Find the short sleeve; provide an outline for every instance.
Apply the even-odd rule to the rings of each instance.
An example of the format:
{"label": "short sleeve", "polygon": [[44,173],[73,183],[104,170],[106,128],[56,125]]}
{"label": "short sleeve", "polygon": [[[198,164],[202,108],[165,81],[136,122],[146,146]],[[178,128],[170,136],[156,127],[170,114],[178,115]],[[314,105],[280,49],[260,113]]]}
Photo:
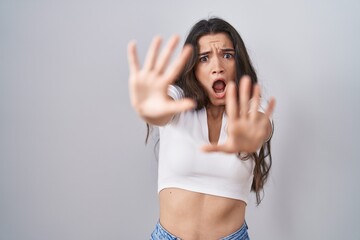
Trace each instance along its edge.
{"label": "short sleeve", "polygon": [[[169,96],[175,101],[179,100],[183,98],[184,98],[184,93],[182,89],[179,86],[175,85],[169,85],[168,90],[168,96]],[[168,124],[172,123],[172,122],[177,120],[179,118],[179,114],[175,114],[172,119],[168,122]]]}
{"label": "short sleeve", "polygon": [[[258,107],[257,106],[257,111],[263,113],[265,113],[265,109],[267,108],[268,102],[265,98],[260,98],[260,103]],[[272,118],[269,119],[271,126],[271,133],[269,137],[265,142],[268,142],[272,137],[274,131],[274,127],[273,120]],[[254,104],[254,101],[251,99],[249,102],[249,109],[251,109],[253,104]]]}
{"label": "short sleeve", "polygon": [[184,93],[183,91],[179,86],[175,85],[169,85],[168,90],[168,95],[175,100],[178,100],[184,98]]}

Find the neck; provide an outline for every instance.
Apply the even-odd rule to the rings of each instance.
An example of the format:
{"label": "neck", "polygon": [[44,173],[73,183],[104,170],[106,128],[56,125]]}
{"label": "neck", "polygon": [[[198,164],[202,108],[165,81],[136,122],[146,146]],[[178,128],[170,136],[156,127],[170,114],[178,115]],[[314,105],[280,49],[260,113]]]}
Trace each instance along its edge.
{"label": "neck", "polygon": [[223,112],[224,114],[225,106],[220,106],[208,105],[206,108],[207,112],[207,116],[209,119],[209,117],[213,119],[218,119],[222,118]]}

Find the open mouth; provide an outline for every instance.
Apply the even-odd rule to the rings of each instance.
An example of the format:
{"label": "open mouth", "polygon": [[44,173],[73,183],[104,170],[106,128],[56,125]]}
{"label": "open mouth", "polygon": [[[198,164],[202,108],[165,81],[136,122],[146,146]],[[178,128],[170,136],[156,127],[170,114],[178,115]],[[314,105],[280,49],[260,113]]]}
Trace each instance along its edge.
{"label": "open mouth", "polygon": [[221,97],[223,97],[225,93],[226,84],[224,80],[217,80],[214,82],[212,87],[214,91],[216,96]]}

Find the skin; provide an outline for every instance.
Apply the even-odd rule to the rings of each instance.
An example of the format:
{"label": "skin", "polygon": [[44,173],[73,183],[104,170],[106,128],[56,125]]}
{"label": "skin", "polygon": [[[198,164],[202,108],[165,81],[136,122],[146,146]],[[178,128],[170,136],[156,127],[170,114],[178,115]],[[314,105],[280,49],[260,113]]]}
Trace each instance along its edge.
{"label": "skin", "polygon": [[[208,123],[209,139],[210,143],[215,144],[218,142],[219,137],[223,113],[225,109],[225,96],[228,84],[235,81],[236,71],[236,65],[234,56],[235,52],[233,44],[226,34],[222,33],[214,34],[202,36],[198,41],[199,49],[199,55],[198,62],[195,69],[195,76],[207,93],[210,100],[210,104],[206,108]],[[222,81],[226,84],[224,92],[216,93],[213,88],[213,84],[218,80]]]}
{"label": "skin", "polygon": [[[202,150],[208,152],[220,151],[228,153],[253,152],[260,148],[271,132],[269,120],[275,105],[275,100],[271,98],[264,114],[258,112],[257,107],[260,100],[260,88],[257,84],[253,87],[252,98],[253,105],[249,107],[251,82],[248,76],[244,76],[240,81],[239,93],[240,99],[238,100],[236,95],[235,76],[235,62],[232,41],[223,33],[202,36],[198,41],[200,54],[198,65],[196,65],[195,74],[209,96],[210,104],[206,107],[208,124],[209,140],[211,144],[203,146]],[[150,45],[143,68],[140,67],[137,55],[135,42],[130,42],[128,48],[128,58],[130,71],[129,86],[131,104],[140,117],[150,124],[160,126],[165,124],[177,113],[193,109],[196,105],[192,99],[185,99],[178,101],[173,101],[167,94],[168,85],[173,83],[192,53],[192,47],[186,46],[173,63],[169,66],[169,60],[179,40],[179,36],[173,36],[159,56],[159,50],[162,39],[156,36]],[[196,239],[218,239],[228,235],[240,228],[244,222],[246,203],[239,200],[199,193],[177,188],[166,188],[159,193],[160,213],[160,222],[164,228],[173,234],[183,239],[189,240]],[[219,137],[222,117],[225,110],[228,118],[228,126],[227,130],[228,138],[222,146],[217,144]],[[212,87],[215,80],[220,79],[226,83],[225,92],[216,94]]]}

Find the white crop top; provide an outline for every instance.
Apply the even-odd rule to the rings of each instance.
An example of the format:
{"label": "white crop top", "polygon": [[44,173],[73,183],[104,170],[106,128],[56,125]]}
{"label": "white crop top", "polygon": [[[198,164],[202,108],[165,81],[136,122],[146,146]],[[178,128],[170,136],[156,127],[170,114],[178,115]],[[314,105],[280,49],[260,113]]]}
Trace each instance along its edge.
{"label": "white crop top", "polygon": [[[158,174],[158,192],[165,188],[179,188],[196,192],[236,199],[241,200],[247,203],[253,179],[253,171],[255,164],[251,159],[245,161],[238,159],[235,154],[217,153],[205,153],[200,150],[201,146],[209,143],[207,118],[206,109],[204,108],[198,111],[188,111],[175,115],[173,119],[166,125],[159,128],[160,140]],[[222,122],[219,140],[219,144],[225,143],[227,137],[226,128],[227,118],[224,112]],[[169,91],[169,95],[175,99],[179,99],[183,97],[183,91],[177,86],[170,86]]]}

